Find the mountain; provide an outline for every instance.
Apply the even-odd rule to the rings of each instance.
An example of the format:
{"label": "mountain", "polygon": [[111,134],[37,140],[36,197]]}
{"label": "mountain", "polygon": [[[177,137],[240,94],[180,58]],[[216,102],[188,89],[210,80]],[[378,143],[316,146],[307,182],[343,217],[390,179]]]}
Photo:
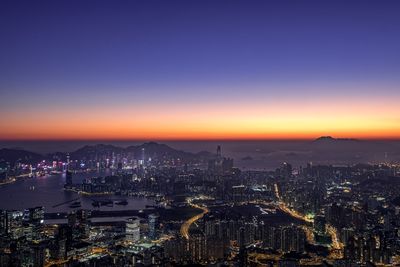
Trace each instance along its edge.
{"label": "mountain", "polygon": [[359,142],[359,140],[350,138],[335,138],[331,136],[322,136],[312,141],[315,143],[329,143],[346,142]]}
{"label": "mountain", "polygon": [[9,162],[11,166],[15,165],[15,163],[19,161],[23,163],[35,164],[43,160],[43,156],[39,154],[32,152],[20,149],[16,149],[4,148],[0,150],[0,161],[4,161]]}
{"label": "mountain", "polygon": [[[213,154],[208,152],[191,153],[175,149],[167,145],[154,142],[148,142],[140,145],[124,148],[112,145],[99,144],[95,145],[87,145],[73,152],[69,153],[71,159],[76,160],[96,160],[100,158],[111,158],[115,155],[120,155],[128,157],[133,157],[137,159],[150,158],[155,161],[168,159],[179,160],[183,162],[188,162],[205,160],[213,157]],[[65,153],[55,153],[49,156],[51,158],[65,159],[67,154]]]}
{"label": "mountain", "polygon": [[177,159],[192,160],[196,157],[195,154],[179,150],[172,148],[167,145],[154,142],[148,142],[138,146],[129,146],[126,150],[134,153],[136,159],[141,159],[144,153],[146,158],[160,159],[163,158],[172,158]]}
{"label": "mountain", "polygon": [[393,152],[396,151],[395,146],[390,142],[375,140],[361,140],[349,138],[335,138],[331,136],[322,136],[305,145],[304,148],[308,150],[308,155],[309,161],[318,162],[321,164],[348,164],[365,163],[387,161],[388,157],[393,159],[395,156]]}
{"label": "mountain", "polygon": [[98,156],[103,155],[111,157],[113,153],[116,154],[121,154],[124,150],[124,148],[119,147],[111,145],[99,144],[95,145],[87,145],[75,151],[70,153],[70,158],[73,159],[91,159]]}
{"label": "mountain", "polygon": [[363,149],[365,146],[364,142],[360,141],[356,139],[346,138],[335,138],[331,136],[322,136],[311,142],[310,150],[324,150],[330,152],[338,151],[339,150],[343,151],[352,150],[357,149],[355,150]]}
{"label": "mountain", "polygon": [[184,162],[204,161],[215,156],[213,153],[207,152],[191,153],[175,149],[167,145],[154,142],[148,142],[137,146],[130,146],[126,148],[105,144],[87,145],[80,148],[75,151],[69,153],[61,152],[57,152],[46,155],[42,155],[24,150],[20,149],[11,149],[5,148],[0,150],[0,161],[4,160],[13,165],[18,161],[25,163],[35,164],[45,159],[48,160],[60,160],[65,161],[68,154],[71,160],[89,160],[110,159],[114,156],[121,155],[119,156],[140,159],[144,156],[146,159],[150,158],[154,161],[177,160]]}

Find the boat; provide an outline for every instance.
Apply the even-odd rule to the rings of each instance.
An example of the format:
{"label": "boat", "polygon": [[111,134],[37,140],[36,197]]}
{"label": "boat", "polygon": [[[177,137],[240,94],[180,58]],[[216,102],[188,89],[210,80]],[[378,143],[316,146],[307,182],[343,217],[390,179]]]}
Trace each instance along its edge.
{"label": "boat", "polygon": [[113,201],[109,200],[103,200],[105,201],[100,201],[100,205],[103,206],[110,206],[108,207],[113,206]]}
{"label": "boat", "polygon": [[81,202],[77,201],[75,202],[74,202],[68,207],[73,208],[77,208],[81,207]]}
{"label": "boat", "polygon": [[116,201],[115,204],[118,205],[127,205],[128,204],[127,200],[122,200],[120,201]]}

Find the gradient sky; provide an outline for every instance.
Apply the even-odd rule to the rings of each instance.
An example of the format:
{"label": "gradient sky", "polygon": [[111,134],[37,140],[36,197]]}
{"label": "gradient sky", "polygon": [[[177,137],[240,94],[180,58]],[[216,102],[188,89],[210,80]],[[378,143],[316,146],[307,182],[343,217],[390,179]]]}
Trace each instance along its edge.
{"label": "gradient sky", "polygon": [[362,138],[400,138],[400,1],[186,1],[61,1],[0,1],[0,139],[252,139],[314,138],[323,135]]}

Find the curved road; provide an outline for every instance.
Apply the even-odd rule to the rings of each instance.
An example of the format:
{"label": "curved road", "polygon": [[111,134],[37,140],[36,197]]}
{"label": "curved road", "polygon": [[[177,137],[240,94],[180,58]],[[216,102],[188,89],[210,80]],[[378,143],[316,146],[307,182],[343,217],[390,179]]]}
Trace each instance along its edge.
{"label": "curved road", "polygon": [[190,227],[193,223],[202,218],[205,214],[209,212],[209,209],[206,207],[201,206],[194,204],[193,205],[190,201],[189,204],[192,207],[197,208],[202,210],[202,213],[199,214],[192,217],[183,223],[180,230],[181,235],[186,239],[189,240],[190,236],[189,233]]}
{"label": "curved road", "polygon": [[[338,230],[329,224],[327,224],[327,233],[331,236],[332,240],[332,244],[331,257],[334,258],[341,258],[343,255],[343,250],[344,248],[342,243],[340,242],[338,234]],[[313,223],[315,221],[311,218],[309,218],[288,207],[287,206],[280,197],[278,185],[275,182],[274,187],[275,195],[278,200],[279,206],[283,211],[296,218],[304,221]],[[309,229],[306,233],[308,235],[308,239],[312,239],[312,238],[310,234],[310,230],[312,232],[313,231]]]}

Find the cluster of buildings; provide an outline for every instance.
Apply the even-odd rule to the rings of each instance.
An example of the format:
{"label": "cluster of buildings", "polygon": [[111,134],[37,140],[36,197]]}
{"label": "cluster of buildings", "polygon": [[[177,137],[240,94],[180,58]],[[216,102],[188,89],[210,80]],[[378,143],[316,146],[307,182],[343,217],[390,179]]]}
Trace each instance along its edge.
{"label": "cluster of buildings", "polygon": [[314,238],[317,243],[323,245],[329,243],[336,242],[336,247],[342,250],[341,257],[342,264],[382,264],[391,265],[398,262],[397,257],[400,248],[399,229],[400,231],[399,206],[400,179],[398,166],[385,164],[373,166],[368,165],[344,166],[314,166],[310,164],[306,167],[301,169],[298,175],[278,175],[276,182],[279,188],[282,200],[287,206],[313,221],[314,227]]}
{"label": "cluster of buildings", "polygon": [[[53,220],[54,214],[45,213],[44,207],[31,208],[23,211],[0,211],[0,266],[172,266],[197,264],[215,266],[385,266],[400,264],[400,170],[398,165],[392,164],[341,166],[315,166],[311,163],[304,167],[294,168],[287,162],[274,171],[245,171],[234,168],[232,159],[223,157],[219,146],[216,154],[200,167],[194,160],[190,165],[182,159],[163,157],[150,159],[142,155],[135,168],[126,168],[125,155],[113,154],[109,166],[114,171],[113,175],[86,178],[80,183],[74,183],[74,174],[85,162],[75,166],[70,162],[79,162],[69,158],[64,170],[66,174],[65,189],[76,191],[84,195],[96,194],[161,196],[166,205],[149,208],[131,216],[122,213],[111,221],[99,220],[101,213],[77,208],[65,215],[56,216],[59,221]],[[107,157],[97,154],[96,159]]]}
{"label": "cluster of buildings", "polygon": [[[159,216],[155,214],[150,214],[145,218],[134,217],[121,220],[115,223],[100,223],[92,222],[91,211],[82,209],[70,212],[65,220],[59,223],[45,222],[45,216],[43,207],[38,207],[20,211],[1,211],[0,216],[0,266],[97,266],[97,264],[108,266],[118,262],[117,266],[124,266],[129,263],[133,264],[146,262],[150,264],[155,262],[155,257],[159,261],[164,259],[163,249],[155,242],[161,235]],[[149,251],[157,252],[148,260]]]}
{"label": "cluster of buildings", "polygon": [[185,240],[181,238],[172,239],[166,242],[164,246],[165,250],[165,255],[170,261],[180,264],[186,264],[201,263],[203,264],[216,263],[222,264],[228,262],[232,265],[239,262],[246,251],[251,251],[253,248],[264,249],[277,257],[289,252],[299,254],[303,254],[305,251],[306,238],[304,230],[300,227],[295,225],[291,225],[277,226],[273,227],[259,223],[229,220],[231,221],[208,221],[203,225],[205,229],[194,231],[190,236],[189,240]]}

